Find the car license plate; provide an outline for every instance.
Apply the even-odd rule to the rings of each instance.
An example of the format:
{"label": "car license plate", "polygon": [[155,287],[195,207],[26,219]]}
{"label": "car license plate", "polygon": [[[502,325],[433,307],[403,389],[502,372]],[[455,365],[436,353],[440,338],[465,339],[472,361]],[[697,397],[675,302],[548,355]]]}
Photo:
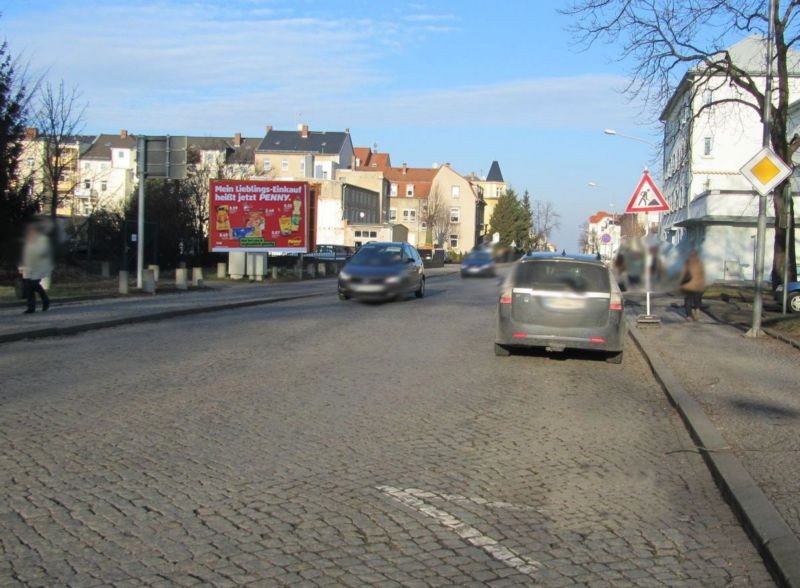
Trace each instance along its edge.
{"label": "car license plate", "polygon": [[352,287],[353,291],[358,292],[368,293],[375,292],[380,292],[384,290],[384,286],[377,284],[367,284],[365,285],[353,285]]}
{"label": "car license plate", "polygon": [[470,267],[468,271],[472,273],[478,273],[481,269],[482,268],[476,267]]}
{"label": "car license plate", "polygon": [[574,298],[548,298],[544,300],[544,307],[554,310],[577,310],[585,307],[585,300]]}

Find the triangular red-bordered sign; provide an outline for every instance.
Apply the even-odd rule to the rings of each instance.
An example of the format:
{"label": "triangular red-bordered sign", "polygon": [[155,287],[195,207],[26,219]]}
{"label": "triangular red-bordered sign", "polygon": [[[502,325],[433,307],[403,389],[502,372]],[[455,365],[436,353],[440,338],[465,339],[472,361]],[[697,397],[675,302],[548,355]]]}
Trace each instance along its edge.
{"label": "triangular red-bordered sign", "polygon": [[664,212],[669,211],[669,207],[661,193],[650,176],[648,171],[645,170],[641,179],[637,186],[625,211],[627,213],[652,212]]}

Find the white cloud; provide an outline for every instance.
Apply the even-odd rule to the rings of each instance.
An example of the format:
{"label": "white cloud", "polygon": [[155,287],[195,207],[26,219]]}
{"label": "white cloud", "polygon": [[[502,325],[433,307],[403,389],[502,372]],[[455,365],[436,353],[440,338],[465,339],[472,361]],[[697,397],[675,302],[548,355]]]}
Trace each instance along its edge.
{"label": "white cloud", "polygon": [[122,127],[150,132],[228,133],[238,130],[262,133],[264,123],[290,125],[302,118],[317,128],[371,127],[465,127],[574,128],[622,126],[633,118],[618,91],[626,81],[616,76],[549,77],[453,87],[446,89],[392,90],[413,87],[416,80],[395,79],[391,68],[383,67],[388,58],[402,51],[403,38],[412,43],[432,29],[449,30],[455,16],[421,8],[408,16],[408,23],[401,26],[395,18],[331,18],[299,16],[274,3],[251,0],[248,6],[236,8],[204,2],[181,5],[151,2],[140,6],[105,4],[88,9],[83,3],[56,4],[52,10],[36,15],[35,27],[30,20],[5,20],[8,37],[17,51],[23,48],[35,66],[50,66],[50,75],[77,84],[88,101],[88,131],[111,130]]}

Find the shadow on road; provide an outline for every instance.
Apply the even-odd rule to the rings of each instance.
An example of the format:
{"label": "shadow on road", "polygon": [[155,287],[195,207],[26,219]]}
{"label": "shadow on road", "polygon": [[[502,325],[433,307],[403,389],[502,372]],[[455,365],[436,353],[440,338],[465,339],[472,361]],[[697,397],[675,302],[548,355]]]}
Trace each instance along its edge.
{"label": "shadow on road", "polygon": [[761,413],[768,417],[775,418],[782,418],[797,419],[800,415],[800,411],[787,406],[762,400],[753,400],[742,398],[736,398],[729,401],[730,405],[740,411],[749,413],[754,412]]}

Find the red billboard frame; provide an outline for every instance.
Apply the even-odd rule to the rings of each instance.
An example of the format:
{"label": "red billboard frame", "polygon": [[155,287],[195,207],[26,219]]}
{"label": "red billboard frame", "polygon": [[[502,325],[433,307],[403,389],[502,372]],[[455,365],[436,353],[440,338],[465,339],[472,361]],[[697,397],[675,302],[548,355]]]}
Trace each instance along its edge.
{"label": "red billboard frame", "polygon": [[307,253],[309,249],[309,187],[307,182],[260,180],[211,180],[209,188],[209,252],[261,252],[284,253]]}

